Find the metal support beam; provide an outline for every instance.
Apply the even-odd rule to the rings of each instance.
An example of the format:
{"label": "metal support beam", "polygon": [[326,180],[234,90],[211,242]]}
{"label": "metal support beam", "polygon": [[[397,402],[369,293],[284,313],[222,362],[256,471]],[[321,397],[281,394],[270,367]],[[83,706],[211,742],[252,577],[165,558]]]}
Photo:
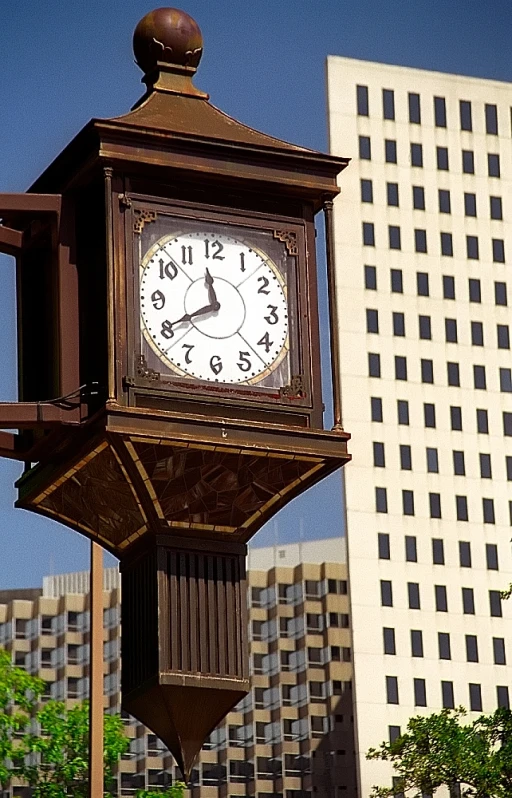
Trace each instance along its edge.
{"label": "metal support beam", "polygon": [[0,217],[6,214],[28,214],[37,215],[45,213],[59,214],[60,212],[62,195],[58,194],[39,194],[17,193],[0,193]]}
{"label": "metal support beam", "polygon": [[90,702],[89,760],[89,798],[102,798],[104,781],[103,774],[104,770],[103,759],[103,655],[103,550],[101,546],[91,540],[90,597]]}
{"label": "metal support beam", "polygon": [[335,253],[333,219],[333,203],[332,199],[326,199],[323,206],[325,221],[326,248],[327,262],[328,292],[330,332],[331,364],[334,421],[333,431],[343,431],[342,416],[340,374],[339,327],[337,301],[336,275],[335,268]]}
{"label": "metal support beam", "polygon": [[21,231],[0,225],[0,252],[12,256],[17,256],[21,250],[23,235]]}

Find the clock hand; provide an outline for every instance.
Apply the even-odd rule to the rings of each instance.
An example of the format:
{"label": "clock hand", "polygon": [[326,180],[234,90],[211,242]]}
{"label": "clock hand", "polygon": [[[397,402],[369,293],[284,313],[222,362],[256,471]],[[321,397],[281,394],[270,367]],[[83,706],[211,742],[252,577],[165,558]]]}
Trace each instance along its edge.
{"label": "clock hand", "polygon": [[216,293],[213,287],[213,283],[214,279],[209,272],[208,268],[206,268],[205,275],[205,282],[208,287],[208,294],[209,300],[211,304],[219,304],[219,308],[217,310],[220,308],[220,304],[218,303]]}
{"label": "clock hand", "polygon": [[177,324],[184,322],[188,322],[197,316],[204,315],[210,312],[219,310],[220,306],[219,302],[215,302],[197,310],[192,313],[188,314],[184,314],[181,318],[171,323],[171,327]]}

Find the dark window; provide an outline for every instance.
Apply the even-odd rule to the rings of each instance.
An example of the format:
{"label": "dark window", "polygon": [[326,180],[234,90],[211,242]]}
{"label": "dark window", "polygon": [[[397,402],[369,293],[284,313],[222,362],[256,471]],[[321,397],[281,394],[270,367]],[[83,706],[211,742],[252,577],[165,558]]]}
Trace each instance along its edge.
{"label": "dark window", "polygon": [[490,590],[489,592],[490,612],[491,617],[502,617],[501,595],[500,591],[494,590]]}
{"label": "dark window", "polygon": [[438,452],[437,448],[426,447],[427,471],[430,473],[439,473],[438,456]]}
{"label": "dark window", "polygon": [[380,442],[373,442],[373,459],[375,467],[385,467],[385,454],[384,443]]}
{"label": "dark window", "polygon": [[454,498],[456,498],[456,502],[457,520],[462,521],[468,521],[467,497],[458,495]]}
{"label": "dark window", "polygon": [[395,632],[394,628],[389,628],[383,627],[383,646],[384,654],[393,655],[397,654],[396,653]]}
{"label": "dark window", "polygon": [[448,612],[447,593],[446,586],[442,585],[435,585],[435,597],[436,611],[441,612]]}
{"label": "dark window", "polygon": [[451,429],[457,431],[462,431],[462,414],[461,407],[455,406],[451,406],[450,409]]}
{"label": "dark window", "polygon": [[470,174],[474,174],[474,152],[469,150],[462,150],[462,169],[463,173]]}
{"label": "dark window", "polygon": [[390,560],[390,539],[389,534],[385,533],[378,533],[378,553],[379,559]]}
{"label": "dark window", "polygon": [[453,452],[453,467],[455,475],[465,475],[465,459],[464,452],[455,450]]}
{"label": "dark window", "polygon": [[483,324],[481,322],[473,321],[471,323],[471,339],[472,345],[477,346],[484,346],[483,328]]}
{"label": "dark window", "polygon": [[446,127],[446,103],[444,97],[434,97],[434,111],[435,123],[436,127]]}
{"label": "dark window", "polygon": [[376,508],[376,512],[383,513],[388,513],[387,502],[387,489],[382,487],[375,487]]}
{"label": "dark window", "polygon": [[384,119],[393,120],[395,119],[394,90],[383,89],[382,93],[383,107],[383,115]]}
{"label": "dark window", "polygon": [[420,600],[419,583],[407,583],[408,593],[408,603],[410,609],[420,609]]}
{"label": "dark window", "polygon": [[417,562],[417,540],[415,536],[405,536],[405,557],[407,562]]}
{"label": "dark window", "polygon": [[496,135],[498,134],[498,123],[497,106],[492,104],[485,104],[485,111],[486,133]]}
{"label": "dark window", "polygon": [[476,202],[476,195],[473,193],[464,193],[464,199],[465,215],[469,217],[477,217]]}
{"label": "dark window", "polygon": [[436,428],[436,420],[435,405],[432,403],[424,403],[423,407],[424,409],[424,423],[425,427],[430,428]]}
{"label": "dark window", "polygon": [[450,342],[457,343],[458,339],[457,328],[457,320],[455,319],[445,318],[445,338],[446,342]]}
{"label": "dark window", "polygon": [[500,177],[500,156],[497,154],[488,154],[488,175],[494,177]]}
{"label": "dark window", "polygon": [[449,170],[449,165],[448,150],[446,147],[442,147],[436,147],[437,165],[437,170]]}
{"label": "dark window", "polygon": [[442,232],[440,233],[441,245],[441,254],[445,256],[452,257],[453,255],[453,242],[452,233]]}
{"label": "dark window", "polygon": [[377,422],[383,422],[382,404],[382,399],[379,397],[371,397],[371,420]]}
{"label": "dark window", "polygon": [[386,139],[385,142],[385,161],[388,163],[397,163],[397,151],[396,140],[392,140]]}
{"label": "dark window", "polygon": [[414,686],[414,696],[415,706],[427,706],[426,693],[426,684],[424,679],[418,678],[414,678],[413,682]]}
{"label": "dark window", "polygon": [[494,663],[498,665],[506,665],[505,641],[504,638],[497,638],[493,637],[493,645]]}
{"label": "dark window", "polygon": [[387,204],[390,206],[394,206],[399,207],[399,198],[398,183],[387,183]]}
{"label": "dark window", "polygon": [[461,567],[465,567],[472,568],[471,549],[470,542],[466,541],[459,541],[459,563]]}
{"label": "dark window", "polygon": [[363,232],[363,244],[366,246],[375,246],[375,237],[374,224],[367,222],[363,222],[362,228]]}
{"label": "dark window", "polygon": [[391,607],[393,606],[392,582],[388,580],[380,580],[381,598],[381,605]]}
{"label": "dark window", "polygon": [[473,365],[474,387],[475,389],[486,390],[486,375],[485,366],[481,365]]}
{"label": "dark window", "polygon": [[462,595],[463,613],[475,615],[474,592],[472,588],[466,588],[462,587]]}
{"label": "dark window", "polygon": [[510,708],[509,693],[508,686],[497,686],[497,701],[498,707]]}
{"label": "dark window", "polygon": [[396,741],[401,735],[401,730],[400,726],[389,725],[388,728],[389,742],[392,743]]}
{"label": "dark window", "polygon": [[495,524],[495,519],[494,500],[490,498],[482,498],[483,514],[483,519],[484,523]]}
{"label": "dark window", "polygon": [[406,381],[408,379],[407,374],[407,362],[406,357],[402,356],[395,356],[394,360],[395,362],[395,379],[400,380]]}
{"label": "dark window", "polygon": [[400,461],[402,470],[412,470],[412,462],[411,449],[410,445],[404,444],[400,444]]}
{"label": "dark window", "polygon": [[443,275],[443,295],[444,299],[455,299],[455,284],[454,277],[447,275]]}
{"label": "dark window", "polygon": [[417,291],[418,295],[423,296],[429,296],[429,277],[428,273],[416,272],[417,286]]}
{"label": "dark window", "polygon": [[488,418],[488,414],[486,409],[476,409],[477,419],[477,432],[481,434],[489,434]]}
{"label": "dark window", "polygon": [[506,465],[507,479],[508,481],[512,481],[512,457],[508,456],[506,456]]}
{"label": "dark window", "polygon": [[403,274],[401,269],[391,269],[390,271],[391,291],[395,293],[403,293]]}
{"label": "dark window", "polygon": [[402,490],[402,498],[403,514],[411,516],[415,514],[414,511],[414,495],[413,491],[409,490]]}
{"label": "dark window", "polygon": [[448,190],[438,189],[439,212],[444,213],[451,214],[451,206],[450,191]]}
{"label": "dark window", "polygon": [[390,249],[401,250],[401,235],[399,226],[389,225],[388,227],[388,231],[389,245]]}
{"label": "dark window", "polygon": [[498,220],[503,220],[502,203],[502,198],[498,196],[490,196],[490,215],[491,219]]}
{"label": "dark window", "polygon": [[374,309],[366,309],[366,323],[367,333],[379,333],[379,323],[378,310]]}
{"label": "dark window", "polygon": [[397,677],[391,676],[386,676],[386,688],[387,704],[399,704],[398,691],[398,681]]}
{"label": "dark window", "polygon": [[482,710],[481,684],[470,683],[469,686],[470,708],[471,711],[476,711],[481,712]]}
{"label": "dark window", "polygon": [[492,239],[493,261],[499,263],[505,263],[504,243],[503,239]]}
{"label": "dark window", "polygon": [[441,681],[442,698],[442,702],[443,708],[453,709],[455,707],[453,682],[449,681]]}
{"label": "dark window", "polygon": [[418,143],[411,143],[410,147],[411,159],[411,165],[417,167],[423,167],[423,152],[422,145]]}
{"label": "dark window", "polygon": [[358,115],[367,116],[369,115],[369,106],[368,91],[368,87],[363,85],[357,85],[356,89],[357,103],[357,111]]}
{"label": "dark window", "polygon": [[421,359],[421,378],[423,383],[434,384],[433,366],[433,361],[428,359]]}
{"label": "dark window", "polygon": [[371,160],[371,142],[370,137],[366,136],[359,136],[359,158],[363,160]]}
{"label": "dark window", "polygon": [[424,188],[419,186],[413,186],[413,209],[425,210],[425,197]]}
{"label": "dark window", "polygon": [[507,286],[505,282],[496,281],[494,284],[495,292],[495,304],[501,306],[507,306],[508,302],[507,297]]}
{"label": "dark window", "polygon": [[424,657],[423,643],[422,630],[411,630],[411,655],[414,657]]}
{"label": "dark window", "polygon": [[368,179],[361,179],[360,184],[361,202],[373,203],[373,187],[372,180]]}
{"label": "dark window", "polygon": [[418,318],[419,324],[419,335],[420,339],[427,340],[431,340],[432,336],[431,331],[431,317],[429,316],[420,315]]}
{"label": "dark window", "polygon": [[510,349],[510,342],[509,325],[497,325],[497,342],[498,348],[503,349]]}
{"label": "dark window", "polygon": [[415,247],[415,252],[426,253],[427,251],[427,243],[426,230],[420,229],[414,229]]}
{"label": "dark window", "polygon": [[447,373],[448,385],[454,387],[460,387],[460,373],[459,364],[455,362],[447,362]]}
{"label": "dark window", "polygon": [[460,120],[460,124],[461,130],[472,131],[472,123],[471,102],[461,100],[459,103]]}
{"label": "dark window", "polygon": [[368,353],[368,362],[369,376],[378,378],[381,374],[380,359],[380,355],[376,353]]}
{"label": "dark window", "polygon": [[407,400],[397,400],[397,410],[398,424],[403,425],[409,425],[409,405]]}
{"label": "dark window", "polygon": [[480,470],[480,474],[481,478],[485,478],[492,479],[491,454],[481,453],[479,455]]}
{"label": "dark window", "polygon": [[393,312],[392,316],[393,326],[393,332],[394,336],[405,337],[405,318],[404,313],[400,312]]}
{"label": "dark window", "polygon": [[433,564],[445,565],[444,545],[444,541],[442,539],[434,538],[432,540],[432,554]]}
{"label": "dark window", "polygon": [[500,390],[503,392],[512,392],[512,372],[510,368],[499,368],[500,384]]}
{"label": "dark window", "polygon": [[477,639],[476,635],[465,635],[466,655],[467,662],[478,662],[478,646]]}
{"label": "dark window", "polygon": [[441,497],[439,493],[429,493],[430,518],[441,518]]}
{"label": "dark window", "polygon": [[479,259],[479,245],[477,236],[467,235],[466,237],[466,241],[467,259]]}
{"label": "dark window", "polygon": [[486,544],[486,562],[488,570],[499,570],[498,557],[498,548],[496,544]]}
{"label": "dark window", "polygon": [[451,660],[451,649],[450,634],[439,632],[438,635],[438,639],[439,659]]}
{"label": "dark window", "polygon": [[409,120],[410,123],[421,124],[421,118],[420,95],[416,93],[409,93],[408,96]]}
{"label": "dark window", "polygon": [[369,290],[377,290],[377,275],[375,266],[365,265],[364,269],[365,281],[365,288]]}

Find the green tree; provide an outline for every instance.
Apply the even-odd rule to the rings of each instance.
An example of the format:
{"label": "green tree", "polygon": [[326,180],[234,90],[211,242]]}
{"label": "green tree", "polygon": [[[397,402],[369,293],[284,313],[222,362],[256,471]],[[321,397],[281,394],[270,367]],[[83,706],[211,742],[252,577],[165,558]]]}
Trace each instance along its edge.
{"label": "green tree", "polygon": [[462,707],[455,710],[446,709],[428,716],[417,716],[410,719],[405,733],[392,742],[384,742],[377,748],[369,749],[367,759],[390,761],[397,775],[393,787],[374,786],[370,798],[386,798],[400,792],[411,798],[421,798],[422,793],[434,795],[439,788],[460,784],[462,796],[477,798],[509,798],[512,794],[512,712],[504,708],[497,709],[492,715],[482,716],[471,723],[462,722],[467,712]]}

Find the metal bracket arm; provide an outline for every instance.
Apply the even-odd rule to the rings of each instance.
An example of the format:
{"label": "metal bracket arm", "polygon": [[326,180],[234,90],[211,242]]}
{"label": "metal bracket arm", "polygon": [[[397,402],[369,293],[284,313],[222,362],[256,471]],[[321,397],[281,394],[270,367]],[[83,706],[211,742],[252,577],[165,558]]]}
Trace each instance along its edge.
{"label": "metal bracket arm", "polygon": [[80,403],[72,408],[65,408],[42,402],[14,402],[12,403],[0,403],[0,428],[7,429],[27,429],[48,428],[69,423],[80,424]]}

